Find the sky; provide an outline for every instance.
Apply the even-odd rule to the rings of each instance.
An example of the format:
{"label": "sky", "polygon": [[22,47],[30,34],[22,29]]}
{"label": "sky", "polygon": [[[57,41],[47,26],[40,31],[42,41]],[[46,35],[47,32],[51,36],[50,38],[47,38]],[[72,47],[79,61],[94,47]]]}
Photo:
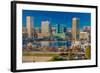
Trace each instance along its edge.
{"label": "sky", "polygon": [[23,10],[22,13],[22,21],[23,27],[26,27],[26,17],[28,16],[32,16],[33,18],[34,23],[34,27],[36,27],[40,28],[41,26],[41,22],[47,20],[49,21],[51,26],[56,26],[54,25],[58,24],[62,25],[68,28],[72,28],[72,19],[73,17],[80,18],[80,29],[81,29],[85,26],[91,26],[91,13],[81,13],[77,12],[79,13],[73,12],[63,12],[49,11],[43,11],[29,10]]}

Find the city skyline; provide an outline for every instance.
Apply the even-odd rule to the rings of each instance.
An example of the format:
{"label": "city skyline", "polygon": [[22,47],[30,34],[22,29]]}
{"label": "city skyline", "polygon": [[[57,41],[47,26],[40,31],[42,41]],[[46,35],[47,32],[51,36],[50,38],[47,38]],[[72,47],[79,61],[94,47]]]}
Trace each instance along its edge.
{"label": "city skyline", "polygon": [[34,27],[36,27],[40,28],[41,26],[41,22],[43,21],[47,21],[48,20],[49,21],[51,26],[56,26],[54,25],[59,24],[68,28],[72,28],[72,18],[76,17],[79,18],[80,18],[80,29],[81,29],[85,26],[91,26],[91,14],[89,13],[83,13],[69,12],[62,12],[48,11],[43,11],[29,10],[23,10],[22,21],[23,27],[26,27],[26,17],[29,16],[33,17],[34,25]]}
{"label": "city skyline", "polygon": [[[21,61],[26,62],[30,62],[27,58],[26,56],[31,57],[32,55],[32,60],[31,62],[39,62],[48,61],[46,62],[53,61],[59,61],[76,60],[84,60],[91,59],[91,34],[90,17],[91,17],[89,13],[81,13],[61,12],[37,11],[32,11],[32,13],[29,12],[31,11],[26,11],[26,13],[23,13],[23,22],[22,37],[23,38],[22,41],[23,55],[24,59]],[[30,54],[26,54],[26,52],[28,53],[32,53]],[[29,13],[31,14],[28,14]],[[40,28],[37,28],[38,27]]]}

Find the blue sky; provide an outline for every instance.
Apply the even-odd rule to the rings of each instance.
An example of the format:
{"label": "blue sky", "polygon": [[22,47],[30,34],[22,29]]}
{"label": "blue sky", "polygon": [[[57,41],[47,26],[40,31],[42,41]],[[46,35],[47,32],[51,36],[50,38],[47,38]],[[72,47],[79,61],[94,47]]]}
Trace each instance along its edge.
{"label": "blue sky", "polygon": [[91,26],[91,14],[89,13],[83,13],[69,12],[62,12],[48,11],[43,11],[29,10],[23,10],[22,13],[22,23],[25,28],[26,24],[26,16],[32,16],[34,19],[34,26],[37,27],[41,27],[41,21],[49,20],[52,27],[53,26],[56,24],[60,24],[66,26],[67,28],[71,28],[72,26],[72,19],[73,17],[80,18],[80,28],[83,28],[83,26]]}

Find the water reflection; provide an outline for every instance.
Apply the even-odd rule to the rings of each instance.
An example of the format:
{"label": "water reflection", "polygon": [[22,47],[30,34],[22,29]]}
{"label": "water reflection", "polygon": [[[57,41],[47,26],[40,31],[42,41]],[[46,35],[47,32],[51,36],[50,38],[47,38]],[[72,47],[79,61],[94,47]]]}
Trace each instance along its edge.
{"label": "water reflection", "polygon": [[55,46],[56,47],[67,46],[66,43],[68,42],[64,41],[40,41],[42,42],[37,42],[37,45],[46,46],[50,47],[54,47]]}

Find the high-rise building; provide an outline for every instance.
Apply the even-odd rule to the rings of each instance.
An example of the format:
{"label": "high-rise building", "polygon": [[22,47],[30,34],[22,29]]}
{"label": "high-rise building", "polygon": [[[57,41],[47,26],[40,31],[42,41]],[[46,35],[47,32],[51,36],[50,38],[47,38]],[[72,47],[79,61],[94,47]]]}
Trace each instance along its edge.
{"label": "high-rise building", "polygon": [[80,25],[79,27],[80,19],[75,17],[73,18],[72,19],[72,37],[73,41],[75,41],[79,40],[80,30]]}
{"label": "high-rise building", "polygon": [[33,17],[29,16],[26,17],[27,29],[27,33],[29,38],[31,38],[32,37],[34,28],[33,27]]}
{"label": "high-rise building", "polygon": [[60,33],[64,32],[63,31],[63,26],[62,28],[61,24],[56,24],[56,27],[57,31],[55,32]]}
{"label": "high-rise building", "polygon": [[48,21],[42,21],[41,24],[41,32],[43,35],[47,35],[48,36],[49,35],[51,30],[50,27],[50,22]]}

